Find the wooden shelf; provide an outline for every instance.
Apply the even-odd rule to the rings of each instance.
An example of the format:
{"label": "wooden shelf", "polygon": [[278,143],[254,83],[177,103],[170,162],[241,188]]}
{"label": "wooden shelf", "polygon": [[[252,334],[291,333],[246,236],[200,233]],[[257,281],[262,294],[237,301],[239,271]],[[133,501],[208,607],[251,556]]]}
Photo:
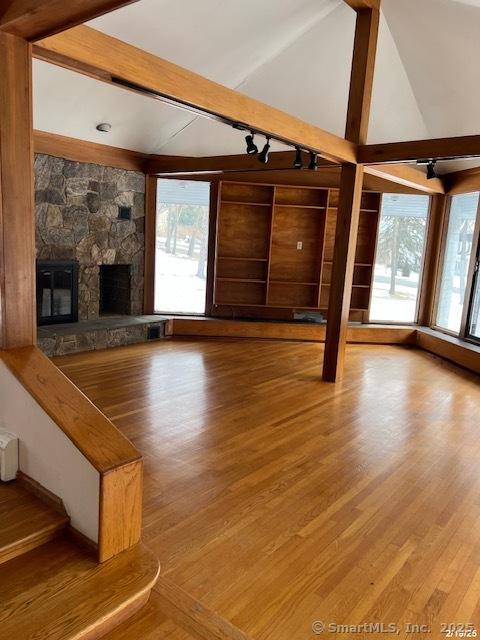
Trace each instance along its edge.
{"label": "wooden shelf", "polygon": [[266,280],[255,279],[251,278],[237,278],[221,277],[217,277],[217,281],[232,282],[254,283],[257,284],[266,284]]}
{"label": "wooden shelf", "polygon": [[253,202],[245,201],[225,200],[221,200],[222,204],[246,205],[250,206],[254,206],[265,207],[269,208],[273,205],[270,203]]}
{"label": "wooden shelf", "polygon": [[[215,315],[243,317],[241,311],[234,313],[233,308],[244,309],[243,315],[248,317],[281,318],[295,309],[314,310],[326,309],[332,285],[332,271],[338,204],[338,189],[224,181],[220,185],[216,248],[217,252],[213,308],[219,308]],[[369,306],[376,244],[377,229],[381,199],[378,193],[364,192],[362,196],[352,289],[351,310],[357,313],[356,317],[360,322]]]}
{"label": "wooden shelf", "polygon": [[222,256],[218,256],[217,260],[222,260],[243,261],[264,262],[268,262],[268,258],[258,258],[244,257]]}
{"label": "wooden shelf", "polygon": [[291,208],[300,209],[315,210],[319,210],[323,211],[327,208],[323,206],[308,205],[296,204],[280,204],[274,203],[273,207],[278,208]]}
{"label": "wooden shelf", "polygon": [[280,285],[290,285],[311,286],[317,286],[320,284],[317,282],[305,282],[287,281],[273,280],[269,280],[270,285],[271,284]]}
{"label": "wooden shelf", "polygon": [[[354,263],[355,268],[356,267],[373,267],[374,265],[370,263],[363,263],[358,262]],[[333,263],[333,261],[323,261],[323,264],[326,265],[332,265]]]}

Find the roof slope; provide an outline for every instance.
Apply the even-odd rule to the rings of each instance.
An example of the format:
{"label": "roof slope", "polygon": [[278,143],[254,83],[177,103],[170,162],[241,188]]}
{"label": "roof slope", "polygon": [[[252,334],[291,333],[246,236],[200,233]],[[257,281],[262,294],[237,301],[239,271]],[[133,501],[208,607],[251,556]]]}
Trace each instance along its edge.
{"label": "roof slope", "polygon": [[[341,0],[201,0],[142,0],[136,3],[92,21],[91,26],[188,68],[339,135],[344,132],[355,19],[355,13]],[[383,0],[369,143],[477,133],[480,90],[476,61],[479,57],[480,0]],[[34,61],[34,122],[37,129],[145,152],[185,155],[219,155],[241,152],[243,147],[242,135],[225,126],[158,102],[42,62]],[[114,125],[108,138],[95,130],[95,125],[104,120]]]}

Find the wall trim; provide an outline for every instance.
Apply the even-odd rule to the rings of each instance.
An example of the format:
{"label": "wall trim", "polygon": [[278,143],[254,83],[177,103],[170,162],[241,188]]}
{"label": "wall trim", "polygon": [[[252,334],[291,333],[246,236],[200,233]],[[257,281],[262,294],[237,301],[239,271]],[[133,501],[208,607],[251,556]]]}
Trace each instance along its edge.
{"label": "wall trim", "polygon": [[73,161],[108,166],[145,173],[145,167],[148,155],[139,152],[87,141],[42,131],[37,130],[33,131],[34,146],[34,152],[63,158]]}

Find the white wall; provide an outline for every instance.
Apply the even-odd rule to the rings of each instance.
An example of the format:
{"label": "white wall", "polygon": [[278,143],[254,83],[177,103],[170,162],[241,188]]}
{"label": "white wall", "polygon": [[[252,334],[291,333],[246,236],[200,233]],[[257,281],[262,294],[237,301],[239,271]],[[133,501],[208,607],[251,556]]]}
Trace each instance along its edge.
{"label": "white wall", "polygon": [[57,496],[62,499],[73,527],[94,542],[98,542],[100,475],[97,471],[23,387],[9,370],[4,363],[0,361],[0,426],[19,437],[19,469]]}

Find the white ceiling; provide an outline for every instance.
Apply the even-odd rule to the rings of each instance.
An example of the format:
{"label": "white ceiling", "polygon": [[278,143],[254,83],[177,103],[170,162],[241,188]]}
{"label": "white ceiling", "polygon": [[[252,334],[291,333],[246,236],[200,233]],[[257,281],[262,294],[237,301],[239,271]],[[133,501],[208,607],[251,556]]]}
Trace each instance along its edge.
{"label": "white ceiling", "polygon": [[[344,132],[355,18],[354,12],[341,0],[148,0],[141,1],[92,21],[91,26],[340,135]],[[478,133],[479,121],[480,86],[477,62],[480,56],[480,0],[383,0],[382,14],[369,139],[371,143]],[[136,94],[42,62],[34,61],[34,124],[37,129],[150,153],[189,155],[217,155],[243,152],[242,135],[228,127]],[[94,126],[103,120],[112,123],[110,134],[97,133]]]}

